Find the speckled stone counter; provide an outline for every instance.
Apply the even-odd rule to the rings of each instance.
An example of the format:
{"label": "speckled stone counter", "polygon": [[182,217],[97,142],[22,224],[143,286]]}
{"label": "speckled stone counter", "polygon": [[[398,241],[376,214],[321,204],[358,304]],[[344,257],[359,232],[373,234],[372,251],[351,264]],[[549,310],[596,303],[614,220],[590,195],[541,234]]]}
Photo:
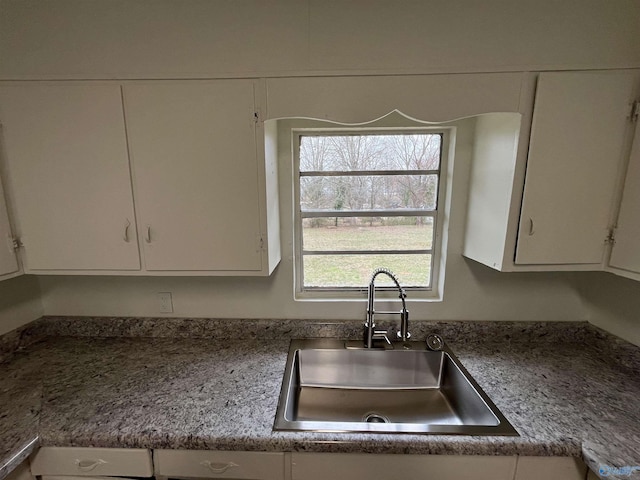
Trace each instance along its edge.
{"label": "speckled stone counter", "polygon": [[[501,437],[273,432],[272,427],[290,338],[326,336],[357,337],[361,322],[336,323],[256,321],[146,320],[136,323],[136,319],[74,319],[49,318],[34,327],[51,335],[17,353],[10,362],[3,364],[2,409],[0,413],[0,466],[9,472],[8,460],[37,438],[40,445],[240,450],[439,454],[545,455],[582,457],[595,473],[602,466],[640,465],[640,381],[637,374],[640,364],[640,349],[583,323],[413,323],[414,338],[422,338],[431,331],[440,332],[475,379],[519,432],[520,437]],[[101,337],[91,336],[93,323]],[[54,336],[63,333],[83,336]]]}
{"label": "speckled stone counter", "polygon": [[1,379],[0,392],[0,478],[2,478],[25,459],[37,445],[38,433],[38,426],[42,394],[42,357],[38,358],[24,353],[15,354],[12,362],[0,364]]}

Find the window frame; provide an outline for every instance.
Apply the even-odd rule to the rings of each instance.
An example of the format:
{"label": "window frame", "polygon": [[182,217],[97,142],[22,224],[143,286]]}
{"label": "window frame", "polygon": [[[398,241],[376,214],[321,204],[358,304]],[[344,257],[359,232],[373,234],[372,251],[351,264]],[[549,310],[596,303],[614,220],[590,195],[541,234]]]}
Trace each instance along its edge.
{"label": "window frame", "polygon": [[[300,154],[301,136],[318,136],[406,134],[436,134],[441,136],[440,155],[439,170],[418,171],[420,175],[437,175],[438,184],[435,209],[426,211],[419,209],[403,210],[394,216],[414,216],[417,212],[422,217],[433,218],[433,237],[431,249],[430,287],[405,287],[415,298],[432,299],[440,296],[439,288],[442,284],[440,276],[440,268],[444,251],[442,243],[444,219],[446,207],[449,169],[449,159],[455,127],[439,125],[440,126],[382,127],[354,127],[350,126],[332,127],[291,128],[293,172],[293,236],[294,258],[294,295],[296,299],[337,299],[362,298],[362,293],[367,291],[367,286],[359,287],[304,287],[303,219],[314,216],[302,212],[300,200]],[[384,216],[385,211],[374,211],[364,215],[343,214],[338,216],[350,217],[361,216]],[[383,173],[386,171],[367,171],[371,175]],[[335,217],[335,215],[317,215],[324,217]],[[380,253],[393,253],[395,251],[385,251]],[[358,171],[358,175],[368,175]],[[407,174],[417,172],[409,170]],[[380,288],[383,292],[386,288]],[[390,293],[394,290],[389,288]]]}

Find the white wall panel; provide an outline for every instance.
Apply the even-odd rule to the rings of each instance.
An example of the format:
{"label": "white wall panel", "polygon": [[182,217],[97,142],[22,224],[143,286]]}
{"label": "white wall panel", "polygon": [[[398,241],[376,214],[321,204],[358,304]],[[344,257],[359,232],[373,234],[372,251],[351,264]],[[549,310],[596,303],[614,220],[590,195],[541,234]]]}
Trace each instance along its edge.
{"label": "white wall panel", "polygon": [[271,79],[267,81],[268,105],[267,118],[310,118],[345,123],[364,123],[378,119],[396,110],[411,118],[429,122],[444,122],[490,112],[519,112],[522,74],[482,74],[466,75],[457,75],[401,76],[289,78]]}
{"label": "white wall panel", "polygon": [[594,0],[539,0],[511,1],[507,0],[465,1],[435,0],[426,1],[360,0],[346,2],[339,0],[310,0],[309,31],[311,69],[370,70],[379,68],[441,70],[472,69],[476,71],[491,71],[495,69],[521,69],[525,66],[550,66],[571,65],[584,68],[590,65],[614,66],[640,60],[640,48],[637,37],[640,3],[634,0],[610,2]]}
{"label": "white wall panel", "polygon": [[608,331],[640,347],[640,318],[638,314],[640,310],[640,282],[606,273],[599,272],[581,274],[578,278],[578,284],[583,299],[588,321],[595,325]]}
{"label": "white wall panel", "polygon": [[0,78],[33,76],[87,78],[151,78],[200,77],[221,74],[250,74],[267,71],[286,71],[304,68],[307,55],[306,28],[308,20],[306,3],[293,0],[264,1],[260,0],[156,0],[152,2],[123,0],[59,0],[52,2],[2,0],[0,6]]}
{"label": "white wall panel", "polygon": [[496,0],[367,1],[305,0],[155,0],[151,2],[123,0],[60,0],[45,2],[38,0],[0,0],[0,78],[162,78],[258,75],[284,75],[320,72],[409,72],[413,73],[506,71],[551,68],[608,68],[640,65],[640,43],[637,38],[640,3],[636,0],[605,2],[598,0],[524,0],[520,1]]}

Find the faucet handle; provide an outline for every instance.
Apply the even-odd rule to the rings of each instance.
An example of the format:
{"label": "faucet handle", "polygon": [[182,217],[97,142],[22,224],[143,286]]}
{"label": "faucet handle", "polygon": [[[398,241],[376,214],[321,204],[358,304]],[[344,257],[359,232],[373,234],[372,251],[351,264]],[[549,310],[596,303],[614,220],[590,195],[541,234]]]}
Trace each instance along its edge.
{"label": "faucet handle", "polygon": [[406,332],[406,333],[403,337],[403,334],[399,329],[396,333],[397,338],[403,341],[406,341],[412,338],[410,337],[412,336],[410,332]]}
{"label": "faucet handle", "polygon": [[426,340],[426,344],[428,349],[434,351],[438,351],[442,350],[444,346],[444,342],[441,336],[437,334],[431,334],[427,336]]}
{"label": "faucet handle", "polygon": [[376,340],[377,339],[384,340],[388,345],[392,345],[392,344],[387,334],[388,332],[385,330],[374,330],[372,339]]}

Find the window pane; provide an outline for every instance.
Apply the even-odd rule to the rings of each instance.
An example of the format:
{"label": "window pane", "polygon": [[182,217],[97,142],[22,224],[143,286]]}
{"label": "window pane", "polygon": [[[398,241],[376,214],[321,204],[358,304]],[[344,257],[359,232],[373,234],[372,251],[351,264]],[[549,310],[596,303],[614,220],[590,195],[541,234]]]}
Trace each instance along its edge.
{"label": "window pane", "polygon": [[[429,283],[431,263],[431,255],[424,254],[406,255],[381,254],[377,255],[315,255],[305,256],[303,260],[304,276],[304,287],[366,287],[375,269],[384,267],[389,269],[398,276],[400,282],[403,287],[430,287]],[[379,284],[376,279],[376,285],[392,285],[381,276]]]}
{"label": "window pane", "polygon": [[308,251],[382,250],[426,250],[432,248],[433,236],[433,217],[333,217],[331,218],[308,218],[303,220],[303,248]]}
{"label": "window pane", "polygon": [[315,210],[373,210],[382,209],[386,210],[407,208],[435,210],[437,200],[438,175],[376,175],[374,176],[333,176],[329,177],[307,176],[300,178],[300,202],[302,211]]}
{"label": "window pane", "polygon": [[438,170],[440,163],[442,138],[441,134],[404,133],[392,134],[368,134],[364,135],[355,133],[351,135],[344,135],[300,136],[300,171],[352,171],[375,170]]}

